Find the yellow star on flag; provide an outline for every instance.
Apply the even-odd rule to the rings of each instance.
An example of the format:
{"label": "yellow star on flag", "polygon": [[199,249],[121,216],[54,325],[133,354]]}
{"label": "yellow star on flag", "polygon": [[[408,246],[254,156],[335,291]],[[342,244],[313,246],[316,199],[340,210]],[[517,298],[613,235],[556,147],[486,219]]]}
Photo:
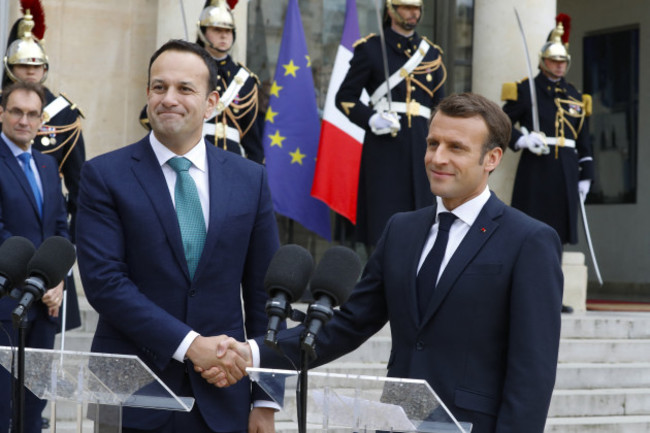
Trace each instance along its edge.
{"label": "yellow star on flag", "polygon": [[266,111],[265,121],[269,121],[272,123],[274,123],[274,118],[278,113],[273,111],[271,107],[269,105],[267,112]]}
{"label": "yellow star on flag", "polygon": [[302,165],[302,161],[306,156],[306,154],[301,153],[299,147],[298,149],[297,147],[295,152],[289,152],[289,153],[292,157],[291,164],[296,163]]}
{"label": "yellow star on flag", "polygon": [[283,89],[283,87],[282,86],[278,86],[276,81],[273,81],[272,86],[270,90],[270,95],[272,95],[278,97],[279,97],[279,91]]}
{"label": "yellow star on flag", "polygon": [[311,67],[311,59],[309,55],[306,55],[305,57],[307,60],[307,67]]}
{"label": "yellow star on flag", "polygon": [[284,76],[291,75],[296,78],[296,74],[295,72],[301,67],[294,65],[293,60],[292,60],[286,65],[281,65],[285,68],[285,72]]}
{"label": "yellow star on flag", "polygon": [[270,147],[277,146],[281,148],[282,148],[282,142],[287,138],[280,135],[279,130],[276,130],[275,134],[267,136],[271,139]]}

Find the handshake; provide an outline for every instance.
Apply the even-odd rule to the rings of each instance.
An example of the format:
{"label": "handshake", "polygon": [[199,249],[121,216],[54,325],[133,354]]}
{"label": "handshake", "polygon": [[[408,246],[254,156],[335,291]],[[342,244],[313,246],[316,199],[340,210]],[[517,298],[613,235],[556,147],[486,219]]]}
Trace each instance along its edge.
{"label": "handshake", "polygon": [[251,347],[247,342],[240,342],[231,337],[221,335],[219,336],[206,337],[200,336],[196,337],[188,349],[186,356],[193,363],[195,371],[200,374],[209,383],[221,388],[233,385],[247,375],[246,368],[253,366]]}

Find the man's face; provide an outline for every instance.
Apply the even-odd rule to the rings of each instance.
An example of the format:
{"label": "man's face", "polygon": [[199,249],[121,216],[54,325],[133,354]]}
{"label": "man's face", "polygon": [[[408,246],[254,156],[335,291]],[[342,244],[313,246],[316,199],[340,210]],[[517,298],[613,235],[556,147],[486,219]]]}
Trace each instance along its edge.
{"label": "man's face", "polygon": [[42,123],[42,106],[40,98],[35,92],[19,89],[11,93],[7,102],[7,106],[4,110],[0,106],[0,120],[2,123],[2,132],[13,142],[23,150],[28,150]]}
{"label": "man's face", "polygon": [[403,5],[395,7],[395,11],[403,20],[405,24],[398,23],[395,19],[391,17],[392,22],[393,26],[397,25],[407,30],[413,30],[418,23],[421,15],[421,11],[420,7],[416,6],[406,6]]}
{"label": "man's face", "polygon": [[234,37],[232,29],[228,29],[216,27],[207,27],[205,33],[206,38],[211,42],[216,49],[217,53],[213,52],[216,51],[211,47],[205,46],[211,54],[218,57],[223,55],[227,53],[231,48],[233,43]]}
{"label": "man's face", "polygon": [[499,147],[489,151],[481,159],[484,144],[488,136],[488,129],[482,117],[476,116],[468,118],[452,117],[438,112],[432,120],[427,138],[427,150],[425,156],[425,165],[432,193],[442,198],[444,205],[448,210],[452,210],[467,201],[477,196],[485,189],[490,171],[494,170],[499,163],[503,152]]}
{"label": "man's face", "polygon": [[209,71],[202,58],[193,53],[173,50],[169,50],[162,53],[153,63],[150,70],[150,83],[147,93],[148,104],[147,113],[154,133],[160,141],[173,151],[182,154],[198,142],[201,138],[203,121],[207,118],[214,109],[218,100],[217,92],[208,92],[208,81]]}
{"label": "man's face", "polygon": [[544,71],[548,73],[549,70],[552,78],[559,78],[563,77],[566,73],[567,69],[567,62],[563,60],[555,60],[547,58],[543,60],[546,67],[548,71]]}
{"label": "man's face", "polygon": [[45,72],[45,65],[14,65],[11,67],[13,73],[20,81],[25,82],[36,83],[40,83],[44,76]]}

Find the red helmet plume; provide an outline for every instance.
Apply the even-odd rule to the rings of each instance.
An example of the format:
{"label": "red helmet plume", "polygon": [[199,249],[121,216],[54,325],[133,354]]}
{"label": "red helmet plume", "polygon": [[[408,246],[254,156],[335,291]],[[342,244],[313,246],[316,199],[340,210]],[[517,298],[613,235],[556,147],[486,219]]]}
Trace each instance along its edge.
{"label": "red helmet plume", "polygon": [[46,28],[44,11],[42,6],[40,0],[20,0],[21,4],[21,8],[23,15],[24,15],[28,9],[33,17],[33,19],[35,24],[32,30],[32,34],[39,40],[43,39]]}
{"label": "red helmet plume", "polygon": [[569,40],[570,31],[571,25],[571,18],[568,14],[561,13],[556,16],[556,25],[560,23],[561,22],[563,26],[564,32],[561,39],[563,44],[568,44]]}

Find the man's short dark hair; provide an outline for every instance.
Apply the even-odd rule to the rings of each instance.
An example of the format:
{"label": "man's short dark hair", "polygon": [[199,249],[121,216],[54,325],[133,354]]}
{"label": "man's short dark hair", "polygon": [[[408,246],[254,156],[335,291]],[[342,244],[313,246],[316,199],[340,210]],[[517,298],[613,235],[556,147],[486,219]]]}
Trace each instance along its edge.
{"label": "man's short dark hair", "polygon": [[10,95],[14,92],[18,90],[23,90],[28,92],[32,92],[36,93],[39,98],[41,102],[41,108],[40,113],[42,113],[46,100],[44,88],[41,84],[28,82],[17,81],[3,88],[2,93],[1,105],[4,111],[7,107]]}
{"label": "man's short dark hair", "polygon": [[208,84],[208,93],[216,90],[217,84],[217,68],[216,63],[207,51],[198,44],[177,39],[173,39],[162,45],[152,56],[149,63],[147,86],[150,86],[151,71],[151,67],[153,63],[163,52],[172,50],[174,51],[187,52],[195,54],[203,60],[209,72],[207,86]]}
{"label": "man's short dark hair", "polygon": [[512,129],[512,124],[509,118],[497,104],[478,94],[466,92],[468,93],[454,94],[443,99],[436,108],[432,115],[431,120],[439,112],[451,117],[455,117],[468,118],[476,116],[482,117],[486,124],[488,129],[488,136],[486,142],[484,143],[480,163],[489,150],[499,147],[505,152],[509,143]]}

